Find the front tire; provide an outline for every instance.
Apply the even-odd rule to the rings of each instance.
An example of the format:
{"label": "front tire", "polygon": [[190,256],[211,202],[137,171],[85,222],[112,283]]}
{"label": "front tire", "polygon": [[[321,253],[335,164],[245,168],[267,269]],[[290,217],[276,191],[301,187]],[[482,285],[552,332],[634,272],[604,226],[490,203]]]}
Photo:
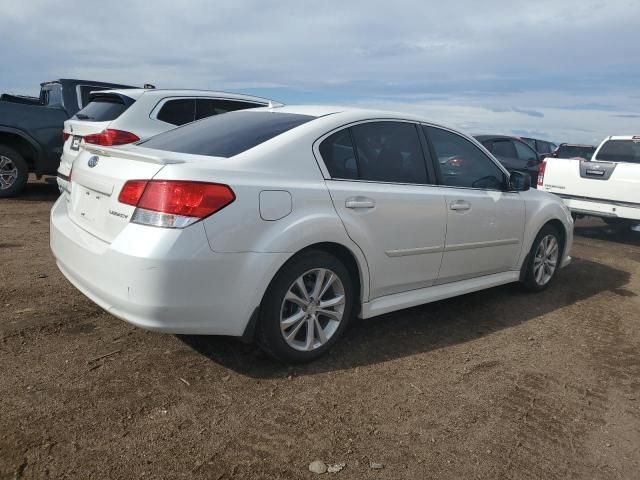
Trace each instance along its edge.
{"label": "front tire", "polygon": [[546,289],[554,279],[560,266],[563,249],[561,238],[557,229],[550,225],[545,225],[540,231],[534,241],[527,260],[526,268],[524,272],[523,284],[529,291],[540,291]]}
{"label": "front tire", "polygon": [[325,354],[335,343],[347,327],[353,310],[354,292],[353,281],[347,269],[335,256],[323,251],[313,250],[301,254],[291,259],[278,273],[269,286],[260,307],[260,317],[258,327],[258,342],[262,349],[272,356],[287,363],[303,363],[311,361]]}
{"label": "front tire", "polygon": [[28,179],[28,164],[20,154],[14,150],[6,146],[0,145],[0,198],[17,196],[24,188]]}

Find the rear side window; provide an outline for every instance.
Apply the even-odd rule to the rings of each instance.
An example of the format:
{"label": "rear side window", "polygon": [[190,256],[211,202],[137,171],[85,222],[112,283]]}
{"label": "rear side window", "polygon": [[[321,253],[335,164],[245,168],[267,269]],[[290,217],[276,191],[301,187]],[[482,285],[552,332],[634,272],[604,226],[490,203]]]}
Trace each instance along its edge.
{"label": "rear side window", "polygon": [[140,143],[144,147],[181,153],[223,157],[228,158],[243,152],[316,118],[312,116],[266,111],[255,112],[251,111],[239,111],[220,116],[216,115],[191,124],[161,134]]}
{"label": "rear side window", "polygon": [[209,117],[214,115],[240,110],[259,107],[264,105],[254,103],[228,100],[214,99],[204,99],[200,98],[196,100],[196,113],[195,118],[197,120]]}
{"label": "rear side window", "polygon": [[598,152],[597,156],[597,160],[605,161],[618,162],[633,163],[640,164],[640,139],[636,140],[609,140],[605,142]]}
{"label": "rear side window", "polygon": [[499,139],[488,142],[486,142],[485,145],[490,152],[497,156],[509,158],[518,158],[517,152],[513,142],[508,139]]}
{"label": "rear side window", "polygon": [[166,101],[159,111],[156,117],[159,120],[178,126],[193,122],[195,120],[196,106],[196,101],[193,97],[188,99],[178,99]]}
{"label": "rear side window", "polygon": [[132,105],[135,101],[127,97],[116,95],[104,95],[94,96],[88,104],[76,114],[73,118],[79,120],[101,122],[115,120]]}
{"label": "rear side window", "polygon": [[341,179],[358,179],[358,174],[357,161],[355,155],[355,150],[353,146],[349,129],[344,129],[327,137],[320,145],[319,150],[323,160],[332,178]]}
{"label": "rear side window", "polygon": [[351,132],[356,149],[358,162],[359,178],[363,180],[402,183],[413,183],[424,184],[428,183],[424,158],[415,124],[402,122],[379,121],[361,124],[351,127]]}
{"label": "rear side window", "polygon": [[537,159],[537,155],[535,151],[525,143],[517,141],[513,141],[517,154],[517,158],[528,161]]}

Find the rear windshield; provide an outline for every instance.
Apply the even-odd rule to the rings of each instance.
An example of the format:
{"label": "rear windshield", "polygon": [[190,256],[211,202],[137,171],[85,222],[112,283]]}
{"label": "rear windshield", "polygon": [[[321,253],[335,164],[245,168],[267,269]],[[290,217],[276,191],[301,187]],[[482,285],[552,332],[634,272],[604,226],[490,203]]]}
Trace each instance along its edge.
{"label": "rear windshield", "polygon": [[247,110],[227,113],[207,118],[169,131],[156,136],[138,144],[148,148],[191,154],[222,157],[229,158],[250,149],[287,131],[299,126],[316,118],[311,116],[267,111],[257,112]]}
{"label": "rear windshield", "polygon": [[616,162],[640,163],[640,140],[607,140],[602,146],[598,152],[596,160]]}
{"label": "rear windshield", "polygon": [[100,95],[94,96],[84,108],[77,112],[73,118],[79,120],[101,122],[115,120],[136,101],[123,95]]}
{"label": "rear windshield", "polygon": [[561,145],[558,149],[557,158],[582,158],[586,160],[590,160],[596,148],[588,146],[579,146]]}

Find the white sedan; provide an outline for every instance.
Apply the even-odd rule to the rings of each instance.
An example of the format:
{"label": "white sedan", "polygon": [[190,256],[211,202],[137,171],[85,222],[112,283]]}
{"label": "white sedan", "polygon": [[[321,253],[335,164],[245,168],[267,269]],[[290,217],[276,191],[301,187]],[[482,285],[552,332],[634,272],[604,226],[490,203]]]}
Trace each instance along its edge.
{"label": "white sedan", "polygon": [[167,132],[135,145],[116,148],[89,146],[74,163],[70,193],[60,197],[51,212],[51,247],[61,271],[81,292],[114,315],[145,329],[182,334],[221,334],[255,339],[269,353],[288,362],[310,361],[326,352],[341,336],[354,314],[366,318],[519,280],[531,290],[544,290],[569,259],[574,229],[570,213],[557,196],[530,189],[527,174],[509,173],[474,139],[416,116],[327,106],[292,106],[238,111],[208,118]]}

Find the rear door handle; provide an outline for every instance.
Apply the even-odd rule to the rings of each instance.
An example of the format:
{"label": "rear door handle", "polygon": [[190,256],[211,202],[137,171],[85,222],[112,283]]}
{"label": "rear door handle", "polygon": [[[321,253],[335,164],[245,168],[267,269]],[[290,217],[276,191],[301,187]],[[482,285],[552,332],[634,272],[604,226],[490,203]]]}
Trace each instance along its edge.
{"label": "rear door handle", "polygon": [[365,197],[351,197],[346,199],[345,203],[345,207],[350,209],[365,208],[375,208],[375,200]]}
{"label": "rear door handle", "polygon": [[456,200],[456,201],[450,203],[450,209],[456,211],[466,211],[471,209],[471,203],[468,202],[463,200]]}

